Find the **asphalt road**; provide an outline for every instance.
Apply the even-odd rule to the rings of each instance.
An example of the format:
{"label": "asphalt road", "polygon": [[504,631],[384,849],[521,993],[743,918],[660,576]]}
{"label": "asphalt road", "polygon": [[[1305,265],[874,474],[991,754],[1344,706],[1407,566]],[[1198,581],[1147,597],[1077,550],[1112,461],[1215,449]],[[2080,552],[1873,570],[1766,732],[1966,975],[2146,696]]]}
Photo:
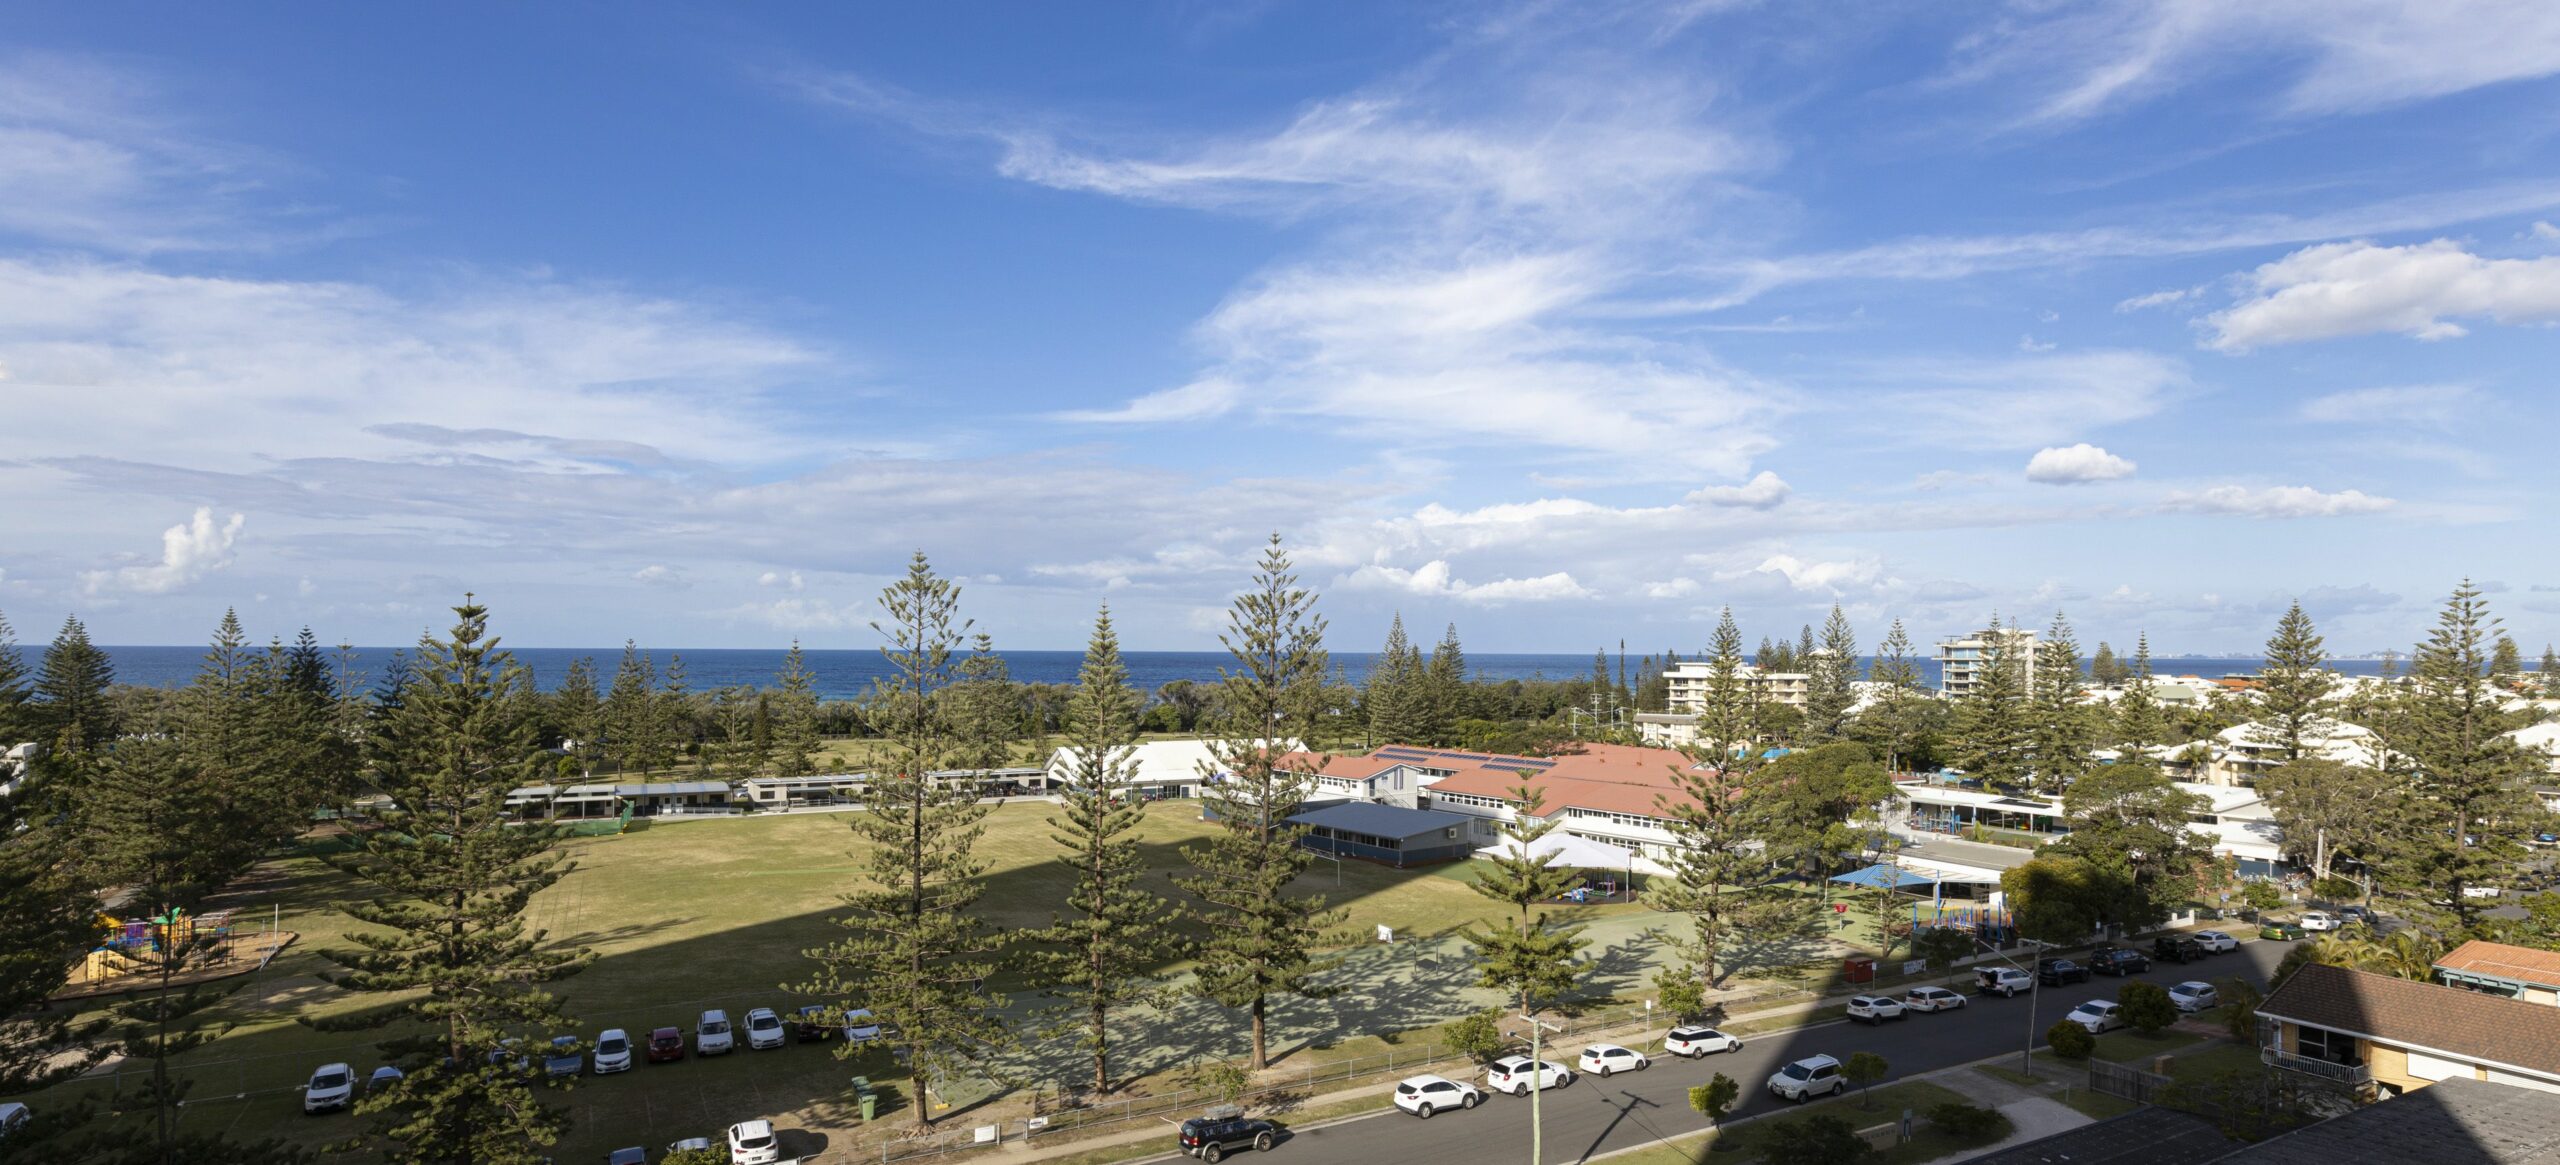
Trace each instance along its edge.
{"label": "asphalt road", "polygon": [[[1743,1100],[1733,1115],[1748,1116],[1796,1106],[1771,1096],[1764,1084],[1785,1063],[1819,1053],[1844,1059],[1858,1051],[1877,1052],[1891,1065],[1884,1083],[2005,1053],[2015,1058],[2028,1041],[2030,1000],[1968,995],[1968,1006],[1952,1012],[1919,1014],[1873,1026],[1844,1019],[1747,1038],[1739,1051],[1693,1060],[1662,1056],[1655,1032],[1650,1069],[1606,1078],[1581,1074],[1571,1085],[1542,1094],[1544,1162],[1569,1163],[1702,1130],[1707,1122],[1687,1105],[1687,1090],[1720,1072],[1741,1083]],[[1446,1111],[1426,1121],[1398,1111],[1297,1132],[1271,1152],[1275,1165],[1293,1159],[1433,1165],[1486,1165],[1530,1159],[1530,1101],[1497,1094],[1473,1110]],[[2130,977],[2164,984],[2242,974],[2261,983],[2293,943],[2248,940],[2235,952],[2184,965],[2157,962],[2149,973]],[[2090,983],[2043,989],[2033,1007],[2035,1039],[2082,1001],[2115,998],[2120,980],[2098,975]],[[1544,1048],[1542,1057],[1571,1065],[1583,1045]],[[1854,1089],[1842,1097],[1811,1100],[1809,1107],[1856,1104]],[[1853,1113],[1860,1124],[1889,1120],[1890,1113]],[[1251,1161],[1249,1150],[1233,1159]]]}

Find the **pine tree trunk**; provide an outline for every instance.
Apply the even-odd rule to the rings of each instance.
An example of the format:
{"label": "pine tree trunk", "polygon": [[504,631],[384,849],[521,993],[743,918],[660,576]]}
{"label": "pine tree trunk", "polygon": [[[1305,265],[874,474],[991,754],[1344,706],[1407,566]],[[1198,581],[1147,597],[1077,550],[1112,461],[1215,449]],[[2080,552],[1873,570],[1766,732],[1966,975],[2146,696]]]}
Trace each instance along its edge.
{"label": "pine tree trunk", "polygon": [[1252,1002],[1250,1011],[1251,1023],[1251,1051],[1249,1069],[1258,1073],[1268,1067],[1266,1051],[1266,999],[1258,995]]}

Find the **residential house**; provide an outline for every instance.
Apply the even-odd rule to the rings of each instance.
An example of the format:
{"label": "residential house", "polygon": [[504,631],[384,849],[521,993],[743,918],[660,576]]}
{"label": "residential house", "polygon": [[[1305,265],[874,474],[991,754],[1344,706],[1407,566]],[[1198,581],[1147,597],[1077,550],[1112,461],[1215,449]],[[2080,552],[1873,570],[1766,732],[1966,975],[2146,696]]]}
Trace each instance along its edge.
{"label": "residential house", "polygon": [[2439,983],[2549,1006],[2560,1006],[2560,953],[2472,939],[2453,950],[2433,964]]}
{"label": "residential house", "polygon": [[[2283,748],[2274,738],[2276,729],[2265,721],[2251,721],[2223,730],[2214,738],[2212,760],[2206,771],[2208,782],[2225,785],[2253,785],[2259,777],[2284,763]],[[2304,756],[2369,767],[2382,767],[2385,751],[2378,736],[2363,726],[2323,717],[2308,724],[2302,738]]]}
{"label": "residential house", "polygon": [[2263,1061],[2278,1069],[2314,1076],[2361,1092],[2404,1093],[2447,1079],[2473,1079],[2548,1092],[2560,1092],[2560,1007],[2437,984],[2317,964],[2301,967],[2258,1006]]}

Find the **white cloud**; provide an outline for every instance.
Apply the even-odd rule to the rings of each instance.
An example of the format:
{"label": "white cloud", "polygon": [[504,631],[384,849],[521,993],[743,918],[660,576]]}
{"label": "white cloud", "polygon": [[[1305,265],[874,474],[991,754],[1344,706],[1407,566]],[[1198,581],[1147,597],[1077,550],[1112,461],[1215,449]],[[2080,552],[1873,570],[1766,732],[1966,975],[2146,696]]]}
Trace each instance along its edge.
{"label": "white cloud", "polygon": [[2109,0],[2078,4],[2019,3],[2013,17],[1967,45],[1971,76],[2031,76],[2038,93],[2036,119],[2060,121],[2083,118],[2140,102],[2226,70],[2290,78],[2277,108],[2298,116],[2369,110],[2560,71],[2560,11],[2539,0],[2250,0]]}
{"label": "white cloud", "polygon": [[1593,595],[1569,573],[1561,571],[1535,577],[1500,579],[1476,585],[1454,577],[1448,561],[1434,560],[1410,570],[1375,563],[1364,565],[1343,579],[1343,585],[1356,589],[1394,590],[1420,596],[1456,598],[1466,602],[1491,605],[1517,601],[1534,602],[1588,598]]}
{"label": "white cloud", "polygon": [[2096,350],[1995,361],[1907,358],[1873,366],[1867,374],[1906,386],[1882,393],[1874,408],[1861,408],[1871,422],[1899,436],[1976,447],[2032,448],[2074,440],[2096,429],[2153,415],[2189,388],[2189,377],[2182,362],[2158,354],[2129,350]]}
{"label": "white cloud", "polygon": [[1704,487],[1687,494],[1687,500],[1716,506],[1766,510],[1782,504],[1791,492],[1790,487],[1775,472],[1763,470],[1743,485]]}
{"label": "white cloud", "polygon": [[2207,318],[2211,347],[2236,353],[2255,347],[2378,332],[2400,333],[2424,340],[2441,340],[2467,334],[2451,317],[2487,317],[2508,325],[2560,323],[2560,257],[2533,259],[2489,259],[2471,254],[2450,239],[2414,245],[2382,246],[2360,241],[2311,246],[2258,268],[2245,278],[2256,295]]}
{"label": "white cloud", "polygon": [[1677,577],[1670,580],[1644,583],[1640,590],[1646,598],[1659,600],[1680,599],[1694,596],[1703,589],[1699,583],[1687,577]]}
{"label": "white cloud", "polygon": [[2355,423],[2443,427],[2463,416],[2477,414],[2484,406],[2480,394],[2469,385],[2441,384],[2366,388],[2323,395],[2304,403],[2299,413],[2305,420],[2332,423]]}
{"label": "white cloud", "polygon": [[2546,242],[2560,242],[2560,227],[2546,221],[2536,221],[2531,226],[2529,232],[2531,238]]}
{"label": "white cloud", "polygon": [[163,534],[161,559],[155,564],[88,572],[82,575],[86,591],[94,595],[113,589],[146,594],[166,593],[186,586],[233,564],[234,547],[245,523],[245,514],[235,513],[218,525],[211,507],[199,507],[190,520],[168,528]]}
{"label": "white cloud", "polygon": [[2028,480],[2045,484],[2075,484],[2119,479],[2130,475],[2136,470],[2136,463],[2092,444],[2079,443],[2066,447],[2048,447],[2037,452],[2028,462],[2025,473]]}
{"label": "white cloud", "polygon": [[2181,289],[2170,289],[2128,298],[2115,305],[2115,310],[2120,313],[2136,311],[2157,307],[2171,306],[2200,295],[2204,289],[2199,286]]}
{"label": "white cloud", "polygon": [[2304,518],[2370,514],[2384,511],[2397,504],[2393,498],[2371,496],[2354,489],[2328,493],[2304,486],[2253,488],[2227,484],[2201,490],[2172,492],[2160,503],[2163,511],[2236,515],[2261,518]]}
{"label": "white cloud", "polygon": [[1781,575],[1793,589],[1800,591],[1824,591],[1838,594],[1845,584],[1865,585],[1876,582],[1881,574],[1881,563],[1872,559],[1833,561],[1810,561],[1783,554],[1770,557],[1753,569],[1752,573]]}
{"label": "white cloud", "polygon": [[801,571],[796,570],[786,571],[765,571],[758,577],[759,586],[784,586],[792,592],[802,591],[806,585]]}
{"label": "white cloud", "polygon": [[649,585],[679,587],[685,585],[685,581],[680,571],[662,564],[651,564],[634,572],[631,577],[636,581]]}

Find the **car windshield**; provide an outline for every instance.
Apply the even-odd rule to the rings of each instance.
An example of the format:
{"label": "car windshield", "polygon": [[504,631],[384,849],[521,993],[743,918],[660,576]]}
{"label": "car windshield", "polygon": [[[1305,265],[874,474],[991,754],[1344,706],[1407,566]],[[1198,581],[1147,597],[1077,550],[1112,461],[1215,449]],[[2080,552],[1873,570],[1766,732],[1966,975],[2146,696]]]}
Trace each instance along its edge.
{"label": "car windshield", "polygon": [[716,1021],[703,1024],[701,1029],[703,1034],[726,1034],[729,1029],[729,1023]]}
{"label": "car windshield", "polygon": [[608,1038],[600,1042],[596,1049],[598,1053],[607,1055],[618,1054],[624,1051],[626,1047],[626,1041],[620,1038]]}
{"label": "car windshield", "polygon": [[652,1038],[655,1043],[662,1045],[667,1045],[680,1042],[682,1036],[672,1031],[655,1034]]}
{"label": "car windshield", "polygon": [[1790,1079],[1802,1080],[1808,1077],[1811,1071],[1806,1065],[1800,1063],[1789,1065],[1782,1070],[1782,1074]]}
{"label": "car windshield", "polygon": [[758,1017],[751,1017],[749,1022],[753,1026],[761,1027],[770,1026],[778,1026],[780,1022],[777,1017],[769,1016],[762,1016]]}
{"label": "car windshield", "polygon": [[348,1074],[336,1072],[325,1072],[314,1077],[313,1087],[323,1089],[332,1089],[345,1086],[351,1082]]}

